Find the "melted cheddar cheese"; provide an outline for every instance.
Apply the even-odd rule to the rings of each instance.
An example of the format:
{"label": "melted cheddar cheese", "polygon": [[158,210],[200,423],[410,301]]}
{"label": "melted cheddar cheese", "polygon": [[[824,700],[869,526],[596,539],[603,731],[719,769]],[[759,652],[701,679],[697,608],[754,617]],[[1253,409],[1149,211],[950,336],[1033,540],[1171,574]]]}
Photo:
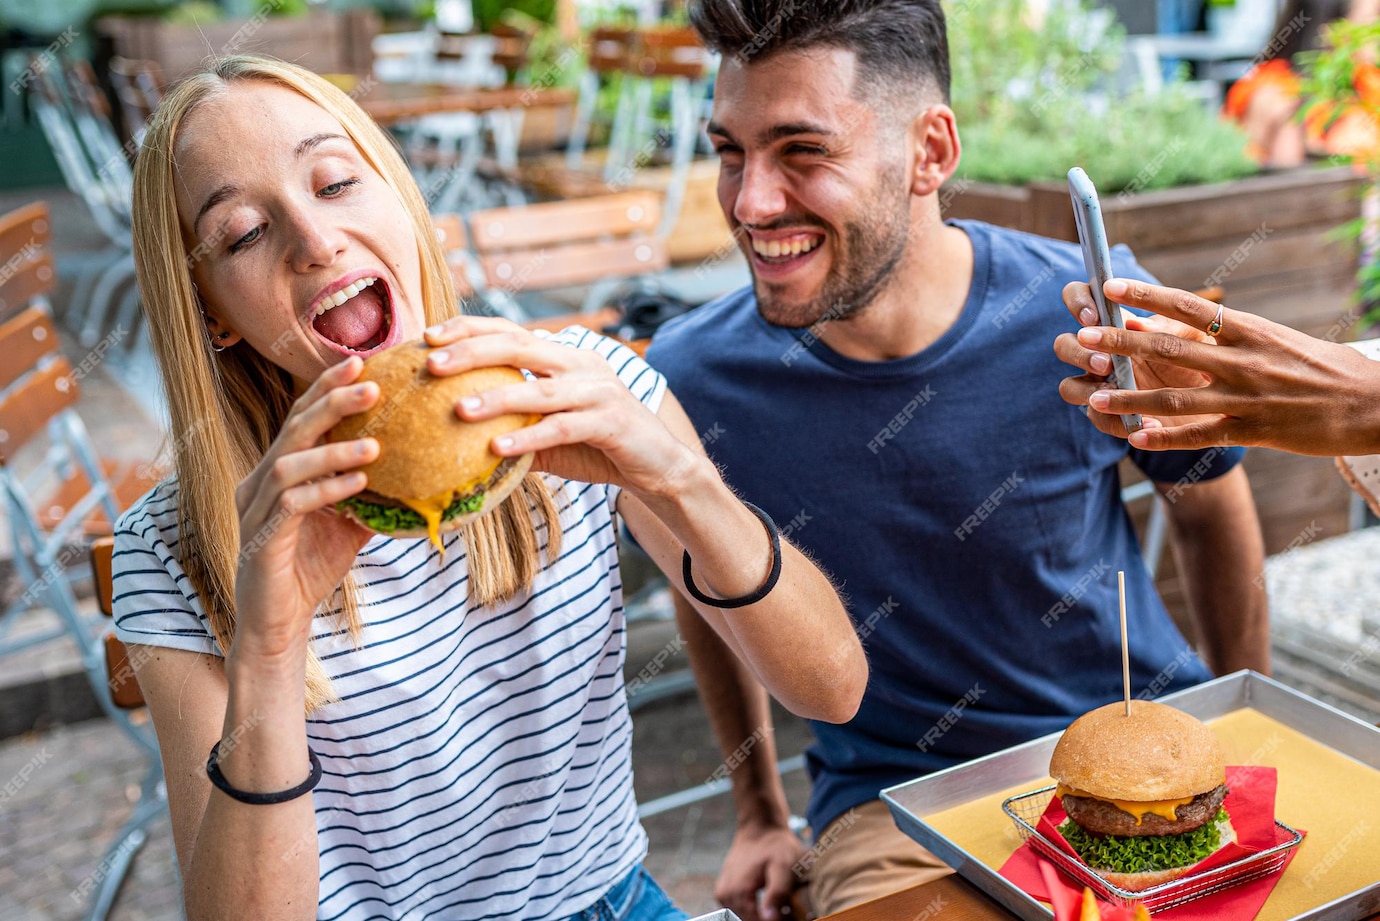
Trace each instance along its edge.
{"label": "melted cheddar cheese", "polygon": [[1145,815],[1152,814],[1159,816],[1169,821],[1177,821],[1176,809],[1192,802],[1194,797],[1156,801],[1138,802],[1125,801],[1098,796],[1072,788],[1060,783],[1055,792],[1056,796],[1070,795],[1103,801],[1111,804],[1122,811],[1135,817],[1137,826],[1141,824]]}
{"label": "melted cheddar cheese", "polygon": [[[492,474],[491,470],[483,476],[462,484],[456,488],[436,495],[415,499],[405,499],[399,500],[422,517],[426,524],[429,539],[438,552],[444,553],[439,530],[443,513],[457,497],[466,495],[487,481]],[[497,469],[497,462],[493,469]]]}

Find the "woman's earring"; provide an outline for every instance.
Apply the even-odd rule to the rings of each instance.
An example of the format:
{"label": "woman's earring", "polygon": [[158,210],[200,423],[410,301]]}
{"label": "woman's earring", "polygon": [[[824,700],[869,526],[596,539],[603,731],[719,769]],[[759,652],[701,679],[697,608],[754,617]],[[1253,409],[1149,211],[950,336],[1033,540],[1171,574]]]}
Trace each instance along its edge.
{"label": "woman's earring", "polygon": [[227,331],[223,331],[213,337],[213,341],[211,347],[214,352],[219,353],[224,351],[230,346],[224,345],[218,345],[215,343],[230,338],[231,333]]}

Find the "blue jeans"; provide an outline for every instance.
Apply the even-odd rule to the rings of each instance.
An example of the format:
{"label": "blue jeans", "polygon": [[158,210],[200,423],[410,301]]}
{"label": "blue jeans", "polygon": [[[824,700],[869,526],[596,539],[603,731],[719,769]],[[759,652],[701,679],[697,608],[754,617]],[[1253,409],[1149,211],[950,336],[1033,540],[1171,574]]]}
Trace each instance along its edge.
{"label": "blue jeans", "polygon": [[686,913],[676,908],[670,899],[643,867],[639,864],[591,907],[571,917],[568,921],[683,921],[689,917]]}

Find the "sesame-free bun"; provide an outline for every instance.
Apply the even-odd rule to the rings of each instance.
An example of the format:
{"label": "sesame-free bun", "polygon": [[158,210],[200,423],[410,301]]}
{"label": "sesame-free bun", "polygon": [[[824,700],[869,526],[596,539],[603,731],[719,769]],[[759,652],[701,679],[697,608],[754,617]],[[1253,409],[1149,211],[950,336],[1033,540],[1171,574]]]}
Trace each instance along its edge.
{"label": "sesame-free bun", "polygon": [[[425,367],[430,349],[422,340],[413,340],[368,357],[357,382],[376,381],[381,392],[371,409],[345,418],[326,435],[333,442],[373,436],[381,448],[377,459],[361,468],[368,478],[367,492],[393,500],[430,498],[487,479],[503,459],[488,448],[494,438],[531,424],[537,418],[514,413],[479,422],[468,422],[456,416],[456,404],[465,396],[525,381],[521,371],[507,367],[480,368],[451,375],[432,375]],[[489,508],[499,499],[499,486],[505,487],[504,496],[515,487],[530,466],[531,454],[516,459],[499,481],[491,486]],[[472,516],[465,516],[445,523],[448,531]],[[399,531],[393,536],[416,536]]]}
{"label": "sesame-free bun", "polygon": [[1225,775],[1225,760],[1221,744],[1212,730],[1194,717],[1161,703],[1132,699],[1130,716],[1125,715],[1125,702],[1118,702],[1090,711],[1072,723],[1057,743],[1050,764],[1050,775],[1064,785],[1102,798],[1136,802],[1150,802],[1197,796],[1222,785]]}

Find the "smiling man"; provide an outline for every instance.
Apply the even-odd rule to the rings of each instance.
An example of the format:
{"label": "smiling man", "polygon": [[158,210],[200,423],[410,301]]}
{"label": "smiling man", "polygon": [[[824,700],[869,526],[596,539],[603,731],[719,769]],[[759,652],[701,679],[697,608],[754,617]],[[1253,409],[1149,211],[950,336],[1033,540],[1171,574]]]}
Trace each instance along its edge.
{"label": "smiling man", "polygon": [[[809,875],[816,912],[829,913],[948,871],[894,827],[879,790],[1063,728],[1078,715],[1122,695],[1115,573],[1126,572],[1133,692],[1153,697],[1244,666],[1268,670],[1268,631],[1259,529],[1237,448],[1150,455],[1095,431],[1057,392],[1065,371],[1048,344],[1075,326],[1059,297],[1064,284],[1085,277],[1078,247],[975,222],[942,220],[939,193],[960,165],[959,130],[948,101],[949,67],[944,14],[936,0],[697,0],[690,15],[706,44],[723,54],[709,132],[721,159],[719,201],[752,271],[752,284],[661,328],[648,357],[667,375],[730,484],[781,521],[800,522],[788,535],[837,579],[871,661],[871,680],[857,717],[845,726],[812,724],[810,821],[815,845],[807,850],[786,827],[789,813],[775,769],[765,694],[693,615],[680,618],[703,695],[725,754],[754,739],[748,758],[730,757],[740,827],[715,891],[745,919],[776,916],[793,885]],[[1118,464],[1128,456],[1165,492],[1195,629],[1191,646],[1160,603],[1120,497]],[[1121,247],[1113,257],[1120,277],[1149,278]]]}

